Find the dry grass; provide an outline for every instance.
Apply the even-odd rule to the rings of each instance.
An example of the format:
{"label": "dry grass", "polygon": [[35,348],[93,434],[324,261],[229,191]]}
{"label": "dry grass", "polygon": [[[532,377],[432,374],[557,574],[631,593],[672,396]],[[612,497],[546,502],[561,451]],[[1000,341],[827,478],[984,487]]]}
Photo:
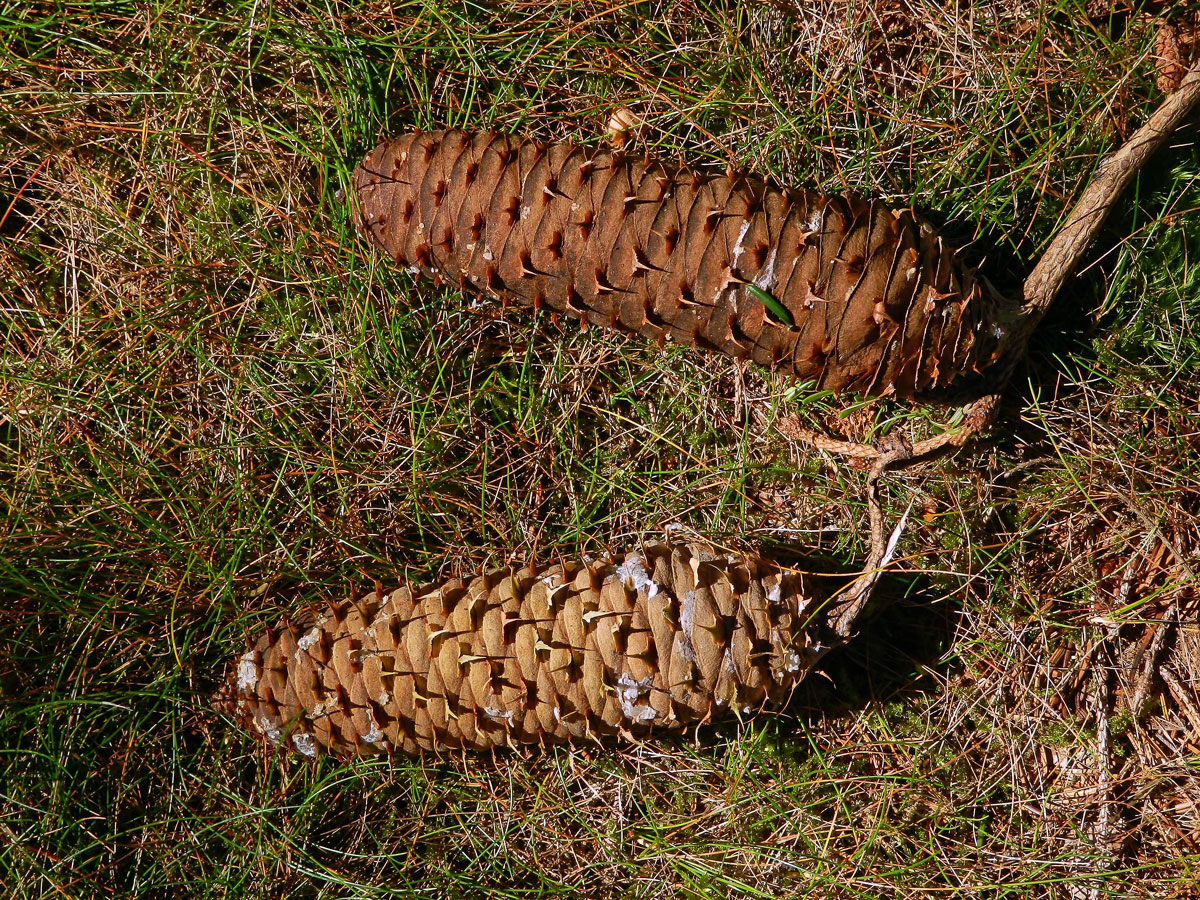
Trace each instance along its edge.
{"label": "dry grass", "polygon": [[243,635],[300,604],[348,592],[402,566],[421,576],[527,555],[616,548],[675,525],[728,544],[802,550],[817,564],[848,569],[864,556],[863,474],[790,443],[774,426],[785,415],[867,437],[891,426],[930,430],[944,412],[815,396],[754,369],[537,321],[407,279],[367,252],[338,197],[355,162],[379,137],[418,124],[490,124],[598,141],[612,107],[625,104],[647,121],[641,140],[658,152],[746,165],[787,180],[915,201],[973,248],[997,283],[1016,284],[1097,162],[1156,105],[1155,23],[1147,14],[1086,17],[1083,4],[887,2],[563,4],[153,4],[83,0],[0,5],[0,605],[0,880],[17,896],[723,896],[1192,897],[1200,877],[1200,642],[1195,574],[1200,568],[1200,157],[1193,127],[1144,176],[1084,273],[1043,326],[995,435],[956,457],[891,479],[892,514],[916,502],[897,571],[859,640],[830,658],[783,717],[620,752],[564,748],[544,756],[306,765],[268,755],[210,710],[206,698]]}

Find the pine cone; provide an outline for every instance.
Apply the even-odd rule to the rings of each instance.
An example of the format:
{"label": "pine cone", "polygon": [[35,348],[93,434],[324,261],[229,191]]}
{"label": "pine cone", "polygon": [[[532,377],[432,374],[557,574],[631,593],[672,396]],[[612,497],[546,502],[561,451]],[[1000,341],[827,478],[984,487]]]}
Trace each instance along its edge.
{"label": "pine cone", "polygon": [[493,133],[450,130],[409,134],[375,148],[353,174],[363,230],[370,240],[408,270],[606,326],[711,349],[788,370],[822,388],[907,397],[944,386],[961,373],[982,370],[999,359],[1018,307],[1002,300],[911,210],[892,210],[882,203],[772,187],[756,175],[714,175],[644,157]]}
{"label": "pine cone", "polygon": [[783,702],[822,651],[810,636],[821,604],[806,576],[761,559],[724,557],[699,544],[654,545],[611,561],[563,563],[541,571],[497,569],[471,579],[396,590],[338,605],[309,622],[268,631],[233,666],[216,704],[276,743],[287,742],[302,753],[369,754],[493,748],[620,736],[639,739],[653,730],[678,730],[729,711],[742,717]]}

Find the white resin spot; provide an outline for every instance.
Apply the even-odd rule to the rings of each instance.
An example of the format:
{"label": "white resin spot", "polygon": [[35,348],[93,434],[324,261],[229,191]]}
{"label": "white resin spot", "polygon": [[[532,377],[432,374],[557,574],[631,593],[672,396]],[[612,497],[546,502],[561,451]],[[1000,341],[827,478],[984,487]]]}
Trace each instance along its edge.
{"label": "white resin spot", "polygon": [[773,290],[775,283],[776,249],[773,245],[770,250],[762,272],[754,281],[755,286],[769,293]]}
{"label": "white resin spot", "polygon": [[660,587],[651,577],[641,556],[636,554],[632,554],[626,557],[616,573],[625,585],[631,585],[638,592],[645,591],[647,599],[653,598],[658,594]]}
{"label": "white resin spot", "polygon": [[301,650],[307,650],[315,644],[319,640],[320,630],[314,627],[297,641],[297,648]]}
{"label": "white resin spot", "polygon": [[317,703],[307,712],[307,716],[310,720],[314,720],[326,715],[333,701],[322,701]]}
{"label": "white resin spot", "polygon": [[292,736],[292,741],[297,751],[306,756],[311,758],[315,758],[316,754],[315,742],[312,736],[306,733],[297,733]]}
{"label": "white resin spot", "polygon": [[494,256],[490,248],[485,247],[482,255],[484,260],[489,261],[494,261]]}
{"label": "white resin spot", "polygon": [[255,660],[255,651],[249,651],[241,657],[238,669],[238,689],[244,691],[253,689],[258,677],[258,666]]}
{"label": "white resin spot", "polygon": [[617,696],[624,715],[635,723],[654,721],[657,715],[655,710],[647,704],[642,705],[641,698],[651,690],[654,681],[650,676],[639,682],[634,680],[626,673],[622,673],[618,679],[618,687]]}
{"label": "white resin spot", "polygon": [[391,701],[391,697],[388,691],[384,690],[379,693],[378,700],[379,704],[383,706],[387,706]]}
{"label": "white resin spot", "polygon": [[271,720],[264,717],[255,718],[255,725],[260,732],[271,742],[275,744],[279,744],[281,737],[281,731],[279,726]]}
{"label": "white resin spot", "polygon": [[682,637],[680,645],[680,652],[684,659],[690,662],[696,662],[696,655],[691,639],[691,634],[693,627],[696,595],[695,591],[687,591],[680,602],[679,617],[680,632]]}
{"label": "white resin spot", "polygon": [[363,740],[368,743],[374,743],[383,739],[384,735],[377,727],[376,723],[372,722],[371,727],[368,733],[364,735]]}
{"label": "white resin spot", "polygon": [[745,221],[741,227],[735,242],[735,248],[731,265],[737,265],[740,256],[744,249],[742,242],[751,225],[751,221]]}

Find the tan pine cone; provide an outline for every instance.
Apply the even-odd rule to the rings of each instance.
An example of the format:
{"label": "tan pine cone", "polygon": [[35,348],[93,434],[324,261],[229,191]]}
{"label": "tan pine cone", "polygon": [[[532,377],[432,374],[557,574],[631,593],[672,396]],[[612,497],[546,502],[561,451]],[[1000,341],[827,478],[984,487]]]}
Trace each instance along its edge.
{"label": "tan pine cone", "polygon": [[811,637],[822,603],[809,577],[762,559],[729,557],[700,544],[653,544],[636,553],[606,561],[568,562],[535,572],[502,568],[469,579],[411,588],[406,586],[337,606],[302,624],[284,624],[265,633],[235,663],[215,703],[270,740],[309,756],[487,749],[619,736],[636,740],[653,731],[678,730],[730,712],[742,718],[784,702],[824,649]]}
{"label": "tan pine cone", "polygon": [[1006,350],[1019,307],[1000,299],[974,270],[961,264],[932,228],[908,210],[893,210],[883,203],[773,187],[754,175],[715,175],[641,156],[487,132],[446,131],[410,133],[373,149],[354,173],[360,225],[370,240],[409,271],[643,336],[714,349],[788,371],[823,388],[908,397],[946,385],[961,373],[986,369]]}

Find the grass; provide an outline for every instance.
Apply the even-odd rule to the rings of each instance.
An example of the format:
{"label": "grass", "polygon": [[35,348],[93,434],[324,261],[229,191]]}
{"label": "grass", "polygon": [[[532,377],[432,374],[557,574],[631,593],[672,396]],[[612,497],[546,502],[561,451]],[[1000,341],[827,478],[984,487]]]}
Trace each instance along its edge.
{"label": "grass", "polygon": [[0,879],[14,897],[739,896],[1188,897],[1200,882],[1200,648],[1195,587],[1200,531],[1200,156],[1192,126],[1143,175],[1090,262],[1038,333],[996,433],[956,456],[890,479],[892,515],[915,503],[896,574],[859,639],[826,660],[783,716],[620,751],[562,748],[534,757],[303,764],[268,754],[209,708],[208,697],[244,636],[299,605],[341,595],[404,568],[418,578],[551,552],[595,552],[678,527],[733,546],[795,548],[848,570],[865,556],[864,474],[790,442],[774,426],[785,415],[861,437],[889,426],[930,430],[946,411],[814,396],[756,369],[510,314],[395,272],[354,234],[342,196],[355,161],[381,137],[421,124],[493,125],[594,142],[616,104],[645,118],[641,142],[658,153],[747,166],[785,181],[885,196],[927,211],[985,262],[993,281],[1016,285],[1101,157],[1154,108],[1153,23],[1145,14],[1087,18],[1083,2],[813,4],[634,3],[180,3],[0,2],[0,724]]}

